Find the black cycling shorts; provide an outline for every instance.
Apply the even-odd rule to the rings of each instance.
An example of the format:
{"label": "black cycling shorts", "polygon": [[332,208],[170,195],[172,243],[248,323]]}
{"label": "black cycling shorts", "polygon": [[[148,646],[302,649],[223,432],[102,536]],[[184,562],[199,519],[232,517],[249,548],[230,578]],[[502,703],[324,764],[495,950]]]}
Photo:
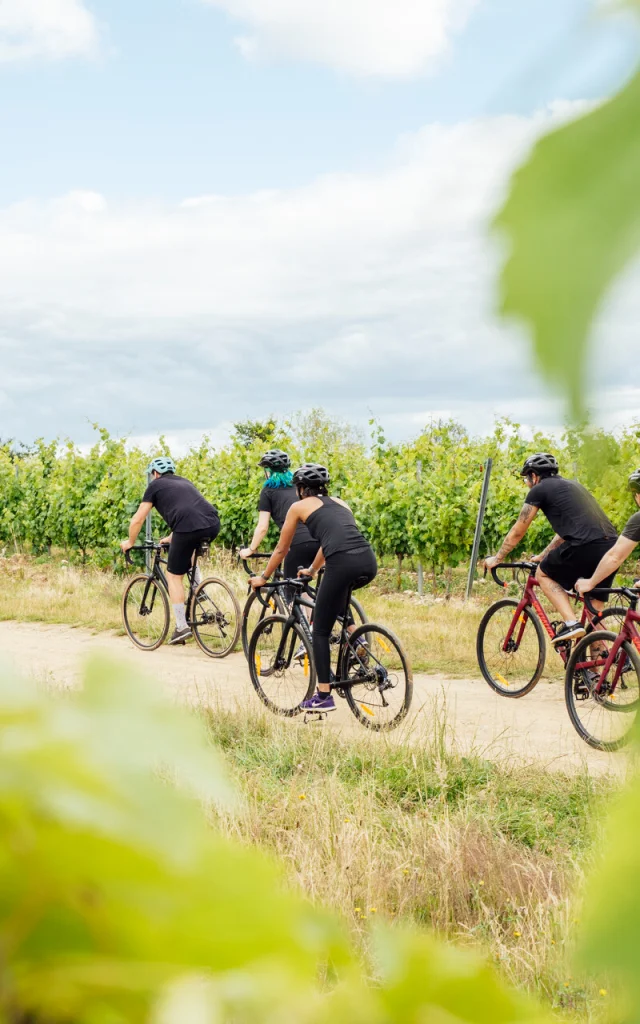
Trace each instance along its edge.
{"label": "black cycling shorts", "polygon": [[[589,578],[597,567],[601,559],[616,543],[616,538],[608,538],[576,546],[570,546],[566,542],[551,550],[541,563],[541,568],[544,573],[566,590],[571,590],[579,578]],[[605,588],[612,586],[615,572],[601,582],[598,586]]]}
{"label": "black cycling shorts", "polygon": [[173,532],[169,550],[167,570],[174,575],[185,575],[191,567],[194,553],[202,541],[213,540],[217,537],[220,529],[219,519],[217,525],[196,531],[184,532]]}

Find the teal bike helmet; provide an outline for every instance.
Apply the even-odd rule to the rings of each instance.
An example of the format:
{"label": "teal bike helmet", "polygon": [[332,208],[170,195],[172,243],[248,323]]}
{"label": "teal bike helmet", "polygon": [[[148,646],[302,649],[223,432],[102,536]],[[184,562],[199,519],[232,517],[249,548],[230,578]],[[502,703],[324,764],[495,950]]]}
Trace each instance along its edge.
{"label": "teal bike helmet", "polygon": [[147,473],[157,472],[161,475],[168,473],[176,473],[176,467],[174,461],[169,457],[164,456],[153,459],[147,467]]}

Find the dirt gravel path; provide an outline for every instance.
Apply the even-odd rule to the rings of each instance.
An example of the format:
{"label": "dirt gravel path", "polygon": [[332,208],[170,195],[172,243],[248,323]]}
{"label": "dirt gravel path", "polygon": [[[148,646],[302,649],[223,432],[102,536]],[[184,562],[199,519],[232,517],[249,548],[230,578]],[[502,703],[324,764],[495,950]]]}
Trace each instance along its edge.
{"label": "dirt gravel path", "polygon": [[[594,751],[581,742],[568,720],[561,685],[541,682],[531,694],[521,700],[509,700],[493,694],[481,678],[459,679],[416,673],[414,677],[414,697],[411,713],[401,727],[387,737],[366,732],[351,715],[344,701],[325,723],[306,726],[369,736],[372,742],[424,742],[443,729],[447,744],[462,753],[478,752],[491,759],[515,758],[539,762],[547,767],[562,770],[586,767],[592,774],[612,773],[620,776],[627,769],[625,754],[610,755]],[[13,664],[19,672],[58,686],[79,685],[85,660],[90,654],[102,653],[132,663],[180,699],[202,699],[214,706],[228,708],[261,706],[252,687],[243,654],[237,653],[221,661],[210,660],[193,644],[178,648],[165,647],[149,654],[136,649],[126,637],[58,625],[46,625],[6,621],[0,623],[0,658]],[[291,728],[305,728],[300,718],[292,721]]]}

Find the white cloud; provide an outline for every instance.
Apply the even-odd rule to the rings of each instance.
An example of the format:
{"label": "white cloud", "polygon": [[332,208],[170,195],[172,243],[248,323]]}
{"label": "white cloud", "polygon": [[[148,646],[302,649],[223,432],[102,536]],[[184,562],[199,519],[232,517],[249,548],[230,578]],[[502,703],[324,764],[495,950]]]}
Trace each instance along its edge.
{"label": "white cloud", "polygon": [[431,69],[435,61],[446,51],[452,34],[463,26],[477,0],[203,0],[211,5],[220,8],[249,27],[250,34],[236,40],[246,58],[282,56],[321,63],[357,76],[405,77],[418,74]]}
{"label": "white cloud", "polygon": [[81,55],[90,55],[96,51],[98,35],[96,23],[92,15],[81,0],[0,0],[0,63],[40,58],[55,59]]}
{"label": "white cloud", "polygon": [[[0,211],[0,409],[3,431],[27,439],[39,433],[86,433],[89,419],[139,434],[160,430],[196,432],[229,421],[320,404],[348,418],[366,418],[370,411],[410,430],[432,410],[451,409],[474,424],[510,410],[517,416],[535,408],[534,423],[557,423],[558,410],[533,373],[529,348],[495,320],[492,311],[498,253],[487,237],[486,223],[502,195],[509,172],[540,132],[575,108],[566,105],[533,118],[501,117],[447,127],[432,126],[401,140],[388,163],[366,175],[337,174],[320,178],[303,188],[232,197],[200,196],[177,205],[112,203],[88,190],[45,202],[25,201]],[[625,326],[638,320],[622,299],[603,318],[607,358],[599,383],[601,395],[640,375],[640,355]]]}

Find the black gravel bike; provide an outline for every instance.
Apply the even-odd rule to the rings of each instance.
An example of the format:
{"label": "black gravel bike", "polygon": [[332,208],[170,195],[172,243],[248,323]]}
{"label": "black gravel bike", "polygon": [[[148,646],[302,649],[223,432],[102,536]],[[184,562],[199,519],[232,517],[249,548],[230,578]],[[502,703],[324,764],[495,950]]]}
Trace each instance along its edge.
{"label": "black gravel bike", "polygon": [[[336,666],[331,688],[337,696],[344,698],[355,717],[364,726],[375,731],[388,731],[398,726],[409,710],[413,691],[412,673],[400,642],[392,632],[383,626],[367,622],[350,630],[349,616],[345,614],[340,625]],[[301,713],[300,704],[314,693],[316,688],[316,671],[313,656],[311,631],[303,608],[314,607],[314,594],[307,581],[297,578],[272,581],[268,586],[276,591],[290,587],[294,594],[289,613],[271,615],[262,619],[255,628],[250,639],[248,659],[252,684],[263,703],[273,712],[284,717],[292,717]],[[323,713],[310,712],[305,715],[305,719],[326,717]]]}
{"label": "black gravel bike", "polygon": [[[259,590],[252,590],[250,586],[247,598],[242,613],[241,635],[244,654],[248,659],[249,653],[249,645],[252,634],[258,624],[265,618],[273,614],[288,615],[291,607],[292,592],[287,593],[286,589],[272,586],[273,583],[279,583],[284,580],[284,574],[280,567],[275,571],[272,582]],[[357,625],[368,622],[366,613],[358,600],[351,595],[349,606],[350,622]],[[248,576],[254,575],[249,565],[249,561],[262,561],[266,564],[271,557],[271,553],[259,553],[250,556],[246,559],[240,559]],[[306,592],[309,599],[314,600],[322,578],[323,569],[318,572],[316,587],[309,584]],[[339,641],[339,634],[335,629],[331,639],[332,655],[336,652]]]}
{"label": "black gravel bike", "polygon": [[[127,565],[134,565],[130,552],[154,553],[151,569],[137,574],[130,579],[123,594],[122,609],[124,627],[132,642],[142,650],[153,651],[160,647],[167,637],[171,622],[167,580],[163,568],[168,563],[162,554],[169,546],[150,543],[135,546],[125,553]],[[240,630],[240,606],[230,586],[223,580],[216,577],[208,577],[195,585],[195,572],[198,558],[208,553],[209,545],[203,542],[199,545],[193,567],[187,574],[189,590],[186,600],[186,613],[187,621],[198,644],[205,654],[213,658],[222,658],[231,653],[237,642]]]}

